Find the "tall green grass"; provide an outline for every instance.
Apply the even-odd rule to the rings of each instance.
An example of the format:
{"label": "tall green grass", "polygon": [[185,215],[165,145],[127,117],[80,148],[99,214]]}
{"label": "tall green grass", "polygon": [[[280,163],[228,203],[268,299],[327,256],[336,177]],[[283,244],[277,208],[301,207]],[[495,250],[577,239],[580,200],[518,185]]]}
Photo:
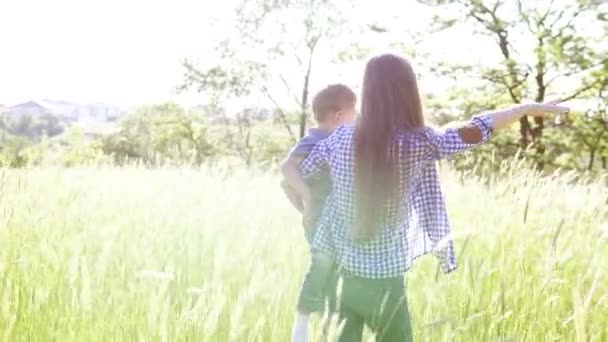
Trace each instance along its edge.
{"label": "tall green grass", "polygon": [[[253,171],[223,172],[219,167],[207,170],[128,168],[0,170],[0,339],[7,341],[287,341],[298,289],[309,260],[297,213],[291,209],[280,193],[277,174]],[[608,341],[608,192],[605,179],[575,180],[572,174],[545,178],[511,166],[492,179],[446,173],[444,186],[459,253],[460,268],[453,275],[442,275],[432,257],[421,259],[407,276],[408,292],[416,338],[421,341]]]}

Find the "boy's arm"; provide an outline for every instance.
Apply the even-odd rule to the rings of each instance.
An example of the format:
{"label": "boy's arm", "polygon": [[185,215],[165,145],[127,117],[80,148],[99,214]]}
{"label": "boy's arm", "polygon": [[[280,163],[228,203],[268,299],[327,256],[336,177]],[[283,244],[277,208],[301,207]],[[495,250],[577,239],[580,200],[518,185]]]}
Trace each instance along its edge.
{"label": "boy's arm", "polygon": [[302,214],[303,214],[303,210],[302,199],[289,184],[286,179],[282,179],[281,184],[284,193],[293,207],[297,210]]}
{"label": "boy's arm", "polygon": [[291,156],[284,161],[281,168],[284,177],[288,184],[299,197],[301,201],[303,208],[307,205],[310,199],[310,190],[308,185],[305,181],[298,167],[305,158],[304,156]]}
{"label": "boy's arm", "polygon": [[303,215],[305,219],[310,217],[311,203],[312,198],[310,189],[305,179],[313,179],[329,172],[329,165],[327,159],[327,152],[328,148],[326,143],[331,137],[316,144],[310,153],[296,153],[297,149],[293,150],[288,158],[282,163],[281,170],[285,179],[295,192],[301,199]]}

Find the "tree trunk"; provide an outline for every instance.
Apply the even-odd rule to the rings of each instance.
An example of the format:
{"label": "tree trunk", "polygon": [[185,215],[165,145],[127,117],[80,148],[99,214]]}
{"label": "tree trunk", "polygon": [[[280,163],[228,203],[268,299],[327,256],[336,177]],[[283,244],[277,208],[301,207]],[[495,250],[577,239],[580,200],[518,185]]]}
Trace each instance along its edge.
{"label": "tree trunk", "polygon": [[[499,30],[496,32],[498,45],[507,65],[509,81],[505,80],[505,85],[513,103],[521,103],[521,94],[519,94],[517,88],[523,84],[526,77],[525,75],[521,78],[515,66],[514,62],[511,58],[509,47],[508,35],[506,30]],[[522,148],[527,148],[531,141],[531,127],[528,118],[524,116],[520,120],[520,143]]]}
{"label": "tree trunk", "polygon": [[591,171],[593,168],[593,166],[595,159],[596,148],[592,148],[592,150],[590,152],[590,157],[588,165],[588,171]]}
{"label": "tree trunk", "polygon": [[[590,161],[588,169],[590,172],[592,169],[595,155],[598,149],[601,151],[600,147],[601,141],[602,143],[602,138],[607,131],[608,130],[602,130],[598,135],[596,139],[592,148]],[[606,166],[606,157],[602,155],[602,166],[605,170]]]}
{"label": "tree trunk", "polygon": [[[536,159],[536,163],[537,169],[542,171],[545,167],[545,163],[543,158],[546,150],[546,148],[542,140],[543,133],[544,127],[544,119],[541,117],[534,117],[535,127],[531,130],[532,140],[533,141],[536,153],[535,157]],[[542,102],[541,100],[536,102]]]}
{"label": "tree trunk", "polygon": [[312,69],[312,61],[314,49],[314,45],[310,50],[310,51],[306,73],[304,79],[301,102],[300,122],[299,129],[300,138],[304,137],[306,130],[307,121],[308,115],[308,107],[309,87],[310,77]]}
{"label": "tree trunk", "polygon": [[306,132],[307,121],[308,113],[307,108],[308,94],[309,74],[307,74],[304,81],[304,86],[303,88],[301,110],[300,116],[299,131],[299,138],[303,138]]}
{"label": "tree trunk", "polygon": [[[535,100],[537,103],[541,103],[545,101],[545,97],[547,86],[545,82],[546,64],[546,57],[543,50],[545,45],[544,39],[542,36],[538,38],[536,73],[535,79],[537,87],[537,94]],[[543,170],[545,165],[543,158],[546,148],[542,141],[542,139],[544,128],[544,119],[541,117],[535,117],[534,120],[535,126],[531,132],[536,151],[537,165],[538,170]]]}
{"label": "tree trunk", "polygon": [[530,131],[530,124],[527,116],[524,116],[519,120],[520,124],[520,144],[522,148],[526,148],[530,143],[529,133]]}

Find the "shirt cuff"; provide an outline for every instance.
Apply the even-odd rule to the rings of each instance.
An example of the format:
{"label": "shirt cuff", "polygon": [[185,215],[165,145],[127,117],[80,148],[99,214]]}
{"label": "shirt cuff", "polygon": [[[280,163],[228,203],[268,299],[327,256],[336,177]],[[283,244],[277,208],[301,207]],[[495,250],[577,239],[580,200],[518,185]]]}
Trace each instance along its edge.
{"label": "shirt cuff", "polygon": [[486,142],[493,136],[494,132],[494,127],[493,129],[494,121],[490,115],[484,114],[480,115],[477,115],[473,117],[471,121],[479,128],[482,134],[482,142]]}

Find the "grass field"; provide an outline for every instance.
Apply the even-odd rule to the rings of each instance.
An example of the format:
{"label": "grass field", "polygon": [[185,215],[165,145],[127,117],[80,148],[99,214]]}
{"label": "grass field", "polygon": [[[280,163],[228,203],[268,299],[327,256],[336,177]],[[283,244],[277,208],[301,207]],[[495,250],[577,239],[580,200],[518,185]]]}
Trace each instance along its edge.
{"label": "grass field", "polygon": [[[220,169],[171,169],[149,170],[135,167],[119,169],[62,169],[0,170],[0,340],[9,341],[287,341],[299,285],[308,262],[307,250],[299,225],[299,219],[280,194],[277,174],[252,171],[225,172]],[[460,269],[449,276],[437,272],[437,262],[431,257],[421,259],[407,277],[408,292],[416,338],[421,341],[608,341],[608,192],[604,178],[590,182],[574,181],[569,175],[540,179],[531,173],[505,170],[501,180],[445,175],[445,189],[458,249]]]}

